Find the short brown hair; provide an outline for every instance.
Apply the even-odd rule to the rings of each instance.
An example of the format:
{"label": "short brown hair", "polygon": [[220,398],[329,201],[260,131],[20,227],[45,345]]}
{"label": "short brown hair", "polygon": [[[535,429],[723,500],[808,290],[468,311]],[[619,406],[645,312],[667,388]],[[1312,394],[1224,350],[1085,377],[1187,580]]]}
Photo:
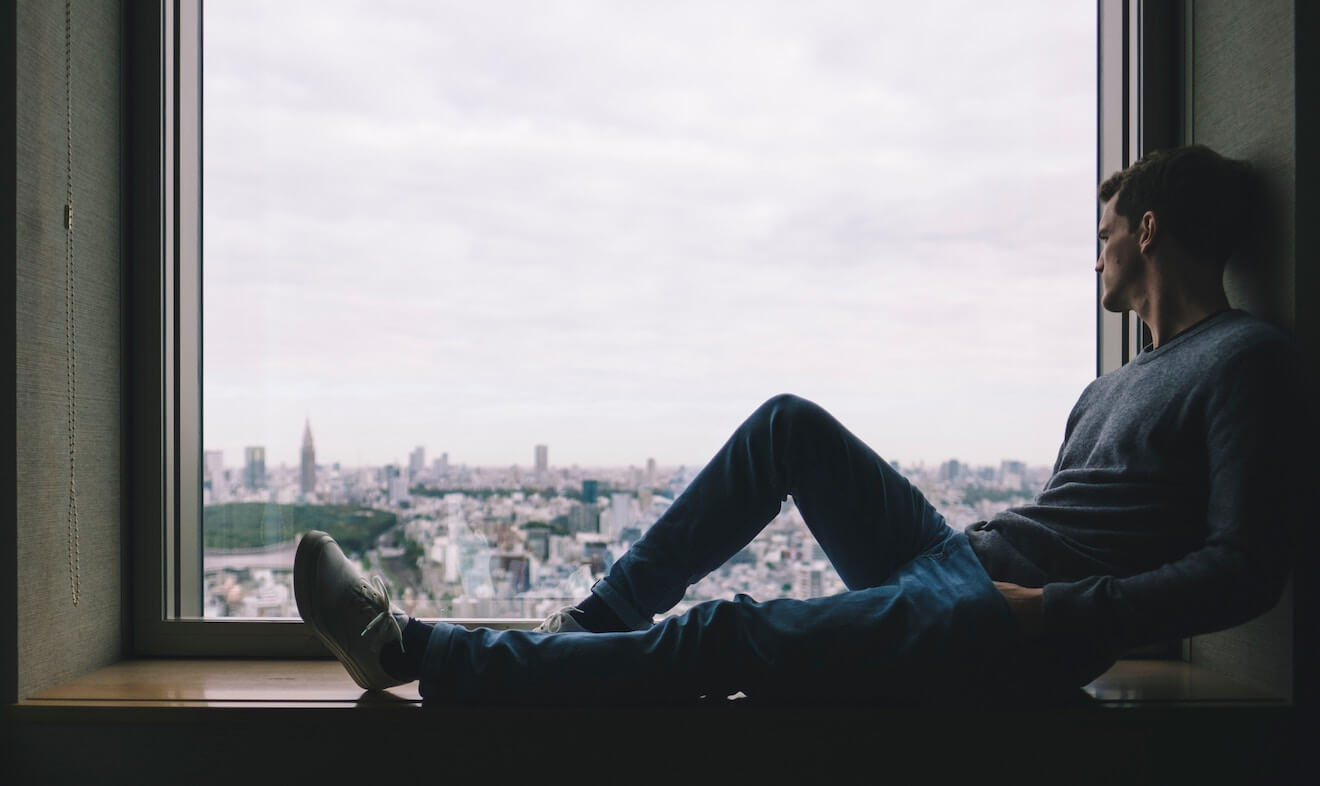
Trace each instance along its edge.
{"label": "short brown hair", "polygon": [[1247,162],[1226,157],[1203,145],[1190,145],[1150,152],[1128,167],[1108,177],[1097,189],[1100,202],[1107,202],[1116,195],[1115,212],[1128,220],[1130,230],[1135,232],[1140,217],[1149,211],[1155,214],[1162,232],[1175,238],[1196,256],[1222,266],[1244,241],[1254,225],[1258,200],[1253,169]]}

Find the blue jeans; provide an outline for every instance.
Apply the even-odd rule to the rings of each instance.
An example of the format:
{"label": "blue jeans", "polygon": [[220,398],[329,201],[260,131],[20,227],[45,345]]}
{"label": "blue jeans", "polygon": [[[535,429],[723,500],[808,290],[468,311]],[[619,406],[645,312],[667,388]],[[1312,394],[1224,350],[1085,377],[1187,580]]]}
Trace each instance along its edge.
{"label": "blue jeans", "polygon": [[[596,704],[680,702],[744,693],[748,698],[796,701],[939,701],[969,697],[1009,682],[1023,644],[1017,624],[969,545],[903,476],[817,404],[786,394],[770,399],[750,416],[663,515],[592,589],[634,631],[622,633],[541,633],[437,624],[424,657],[419,691],[429,701]],[[755,600],[746,596],[700,603],[683,614],[650,623],[681,600],[686,589],[745,547],[778,512],[789,494],[848,590],[828,598]]]}

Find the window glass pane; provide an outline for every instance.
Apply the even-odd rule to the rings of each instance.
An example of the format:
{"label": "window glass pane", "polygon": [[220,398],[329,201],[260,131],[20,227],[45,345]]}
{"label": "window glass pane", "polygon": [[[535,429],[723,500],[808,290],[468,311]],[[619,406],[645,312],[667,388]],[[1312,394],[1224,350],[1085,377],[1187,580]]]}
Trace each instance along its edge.
{"label": "window glass pane", "polygon": [[[535,618],[582,597],[594,579],[658,517],[739,422],[769,396],[790,391],[818,402],[909,476],[957,528],[1035,495],[1053,460],[1069,408],[1094,371],[1095,8],[1092,0],[1017,2],[519,2],[489,3],[223,0],[204,4],[203,290],[204,600],[206,616],[295,616],[290,572],[297,533],[326,528],[416,616]],[[843,589],[788,499],[778,519],[733,563],[694,586],[683,604],[744,591],[756,597],[821,595]]]}

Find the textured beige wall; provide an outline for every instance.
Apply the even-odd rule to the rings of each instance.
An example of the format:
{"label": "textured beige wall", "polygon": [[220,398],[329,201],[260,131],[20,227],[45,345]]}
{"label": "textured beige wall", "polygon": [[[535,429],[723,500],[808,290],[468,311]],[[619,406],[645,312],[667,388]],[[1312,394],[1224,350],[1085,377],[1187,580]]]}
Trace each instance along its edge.
{"label": "textured beige wall", "polygon": [[[31,0],[17,5],[16,417],[19,697],[30,695],[54,683],[118,659],[122,650],[123,573],[121,556],[120,207],[120,18],[118,2],[75,0],[72,11],[73,180],[75,213],[74,356],[76,360],[76,494],[78,513],[78,571],[70,568],[69,477],[64,205],[66,176],[65,85],[65,4]],[[75,606],[72,585],[76,577],[81,592]]]}
{"label": "textured beige wall", "polygon": [[1225,280],[1233,303],[1291,328],[1295,311],[1294,271],[1296,127],[1295,98],[1294,4],[1292,0],[1199,0],[1193,5],[1192,24],[1193,45],[1191,141],[1207,144],[1227,154],[1248,159],[1260,169],[1267,185],[1267,218],[1261,242],[1230,266]]}
{"label": "textured beige wall", "polygon": [[[1267,193],[1266,220],[1260,241],[1232,262],[1224,279],[1232,303],[1292,330],[1298,308],[1308,307],[1296,285],[1296,106],[1294,1],[1290,0],[1195,0],[1191,12],[1190,141],[1207,144],[1225,154],[1252,161],[1262,173]],[[1277,607],[1258,621],[1218,634],[1192,640],[1191,659],[1228,675],[1257,684],[1283,696],[1291,695],[1293,684],[1293,596],[1291,587]]]}

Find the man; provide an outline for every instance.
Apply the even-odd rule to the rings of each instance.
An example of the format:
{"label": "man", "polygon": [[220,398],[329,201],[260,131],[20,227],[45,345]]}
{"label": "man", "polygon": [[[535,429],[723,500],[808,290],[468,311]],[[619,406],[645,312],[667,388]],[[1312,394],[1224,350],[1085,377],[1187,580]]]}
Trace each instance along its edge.
{"label": "man", "polygon": [[[1295,350],[1283,332],[1229,306],[1222,284],[1224,266],[1241,239],[1251,204],[1248,167],[1193,145],[1150,155],[1101,183],[1098,262],[1105,309],[1136,312],[1151,330],[1151,345],[1131,363],[1088,384],[1070,415],[1052,476],[1035,501],[956,532],[898,472],[817,405],[793,396],[773,397],[748,418],[653,527],[611,567],[582,602],[549,618],[537,631],[502,631],[412,620],[390,604],[383,581],[364,579],[325,532],[303,537],[295,561],[295,593],[301,615],[365,690],[415,681],[427,701],[546,703],[668,702],[735,695],[786,701],[956,701],[1076,692],[1130,648],[1226,628],[1261,614],[1278,600],[1288,574],[1289,536],[1298,512],[1295,451],[1306,418]],[[848,590],[828,598],[710,601],[652,624],[683,597],[685,589],[739,551],[774,517],[789,494]]]}

